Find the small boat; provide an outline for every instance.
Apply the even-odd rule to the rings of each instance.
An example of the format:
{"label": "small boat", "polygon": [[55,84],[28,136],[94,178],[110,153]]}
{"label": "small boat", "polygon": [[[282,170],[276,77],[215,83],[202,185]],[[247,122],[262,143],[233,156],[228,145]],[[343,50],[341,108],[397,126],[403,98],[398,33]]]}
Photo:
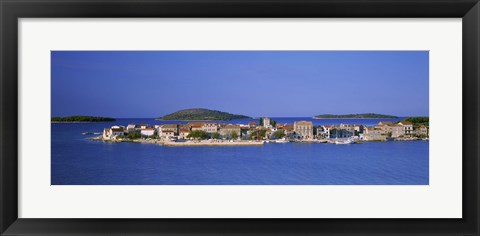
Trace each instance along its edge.
{"label": "small boat", "polygon": [[81,134],[86,135],[90,135],[95,134],[96,135],[101,134],[103,133],[97,132],[84,132]]}
{"label": "small boat", "polygon": [[335,144],[353,144],[354,142],[354,140],[348,139],[346,140],[337,140],[336,139]]}
{"label": "small boat", "polygon": [[287,143],[290,141],[286,140],[277,140],[276,143]]}

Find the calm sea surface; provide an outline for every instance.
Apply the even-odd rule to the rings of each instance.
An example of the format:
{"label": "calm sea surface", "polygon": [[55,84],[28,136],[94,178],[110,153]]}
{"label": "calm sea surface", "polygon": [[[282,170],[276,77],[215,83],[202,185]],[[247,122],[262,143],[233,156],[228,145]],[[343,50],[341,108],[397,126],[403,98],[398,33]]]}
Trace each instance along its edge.
{"label": "calm sea surface", "polygon": [[[121,125],[146,123],[151,125],[169,123],[187,123],[179,121],[157,121],[153,119],[117,119],[116,122],[52,124],[52,166],[51,181],[53,185],[264,185],[429,185],[429,141],[391,142],[377,142],[349,145],[340,145],[313,143],[286,143],[282,144],[270,143],[260,146],[220,147],[168,147],[151,144],[127,143],[107,143],[84,140],[95,135],[82,135],[82,132],[102,132],[103,128],[118,124]],[[317,120],[309,118],[272,118],[279,123],[292,123],[299,120],[311,120],[315,125],[345,123],[371,125],[376,124],[380,121],[394,121],[398,119],[321,119]],[[231,120],[227,123],[247,123],[254,120]]]}

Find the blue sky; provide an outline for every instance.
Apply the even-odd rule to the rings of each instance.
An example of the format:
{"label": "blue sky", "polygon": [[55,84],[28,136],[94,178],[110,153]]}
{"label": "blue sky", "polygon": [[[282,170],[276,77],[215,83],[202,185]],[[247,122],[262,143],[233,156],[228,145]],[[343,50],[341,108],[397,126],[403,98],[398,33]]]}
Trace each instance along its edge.
{"label": "blue sky", "polygon": [[192,108],[206,108],[251,116],[292,117],[308,117],[320,114],[380,113],[401,116],[428,116],[429,106],[429,56],[427,51],[51,51],[52,93],[52,116],[86,115],[105,116],[120,118],[149,118],[158,117],[181,109]]}

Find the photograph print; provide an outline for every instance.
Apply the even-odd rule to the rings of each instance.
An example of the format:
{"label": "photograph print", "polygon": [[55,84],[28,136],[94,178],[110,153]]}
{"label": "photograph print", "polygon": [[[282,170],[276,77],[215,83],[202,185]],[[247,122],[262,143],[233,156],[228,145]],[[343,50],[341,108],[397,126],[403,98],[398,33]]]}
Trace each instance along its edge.
{"label": "photograph print", "polygon": [[51,51],[51,185],[429,185],[429,51]]}

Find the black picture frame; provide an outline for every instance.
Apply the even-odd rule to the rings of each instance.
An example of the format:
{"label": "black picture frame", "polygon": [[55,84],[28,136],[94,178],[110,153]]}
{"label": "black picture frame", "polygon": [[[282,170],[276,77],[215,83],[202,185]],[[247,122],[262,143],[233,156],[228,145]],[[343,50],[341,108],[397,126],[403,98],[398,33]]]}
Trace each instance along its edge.
{"label": "black picture frame", "polygon": [[[1,173],[0,196],[0,235],[9,235],[180,235],[203,234],[208,235],[227,234],[252,235],[404,235],[479,235],[480,228],[479,213],[479,124],[480,6],[477,0],[300,0],[228,0],[224,1],[212,0],[145,0],[141,1],[129,0],[110,1],[76,0],[0,0],[1,24],[0,111],[0,169]],[[463,62],[462,94],[463,102],[463,151],[462,155],[463,161],[463,218],[459,219],[32,219],[18,218],[18,133],[18,18],[40,18],[79,17],[117,18],[124,17],[297,17],[376,17],[462,18]]]}

